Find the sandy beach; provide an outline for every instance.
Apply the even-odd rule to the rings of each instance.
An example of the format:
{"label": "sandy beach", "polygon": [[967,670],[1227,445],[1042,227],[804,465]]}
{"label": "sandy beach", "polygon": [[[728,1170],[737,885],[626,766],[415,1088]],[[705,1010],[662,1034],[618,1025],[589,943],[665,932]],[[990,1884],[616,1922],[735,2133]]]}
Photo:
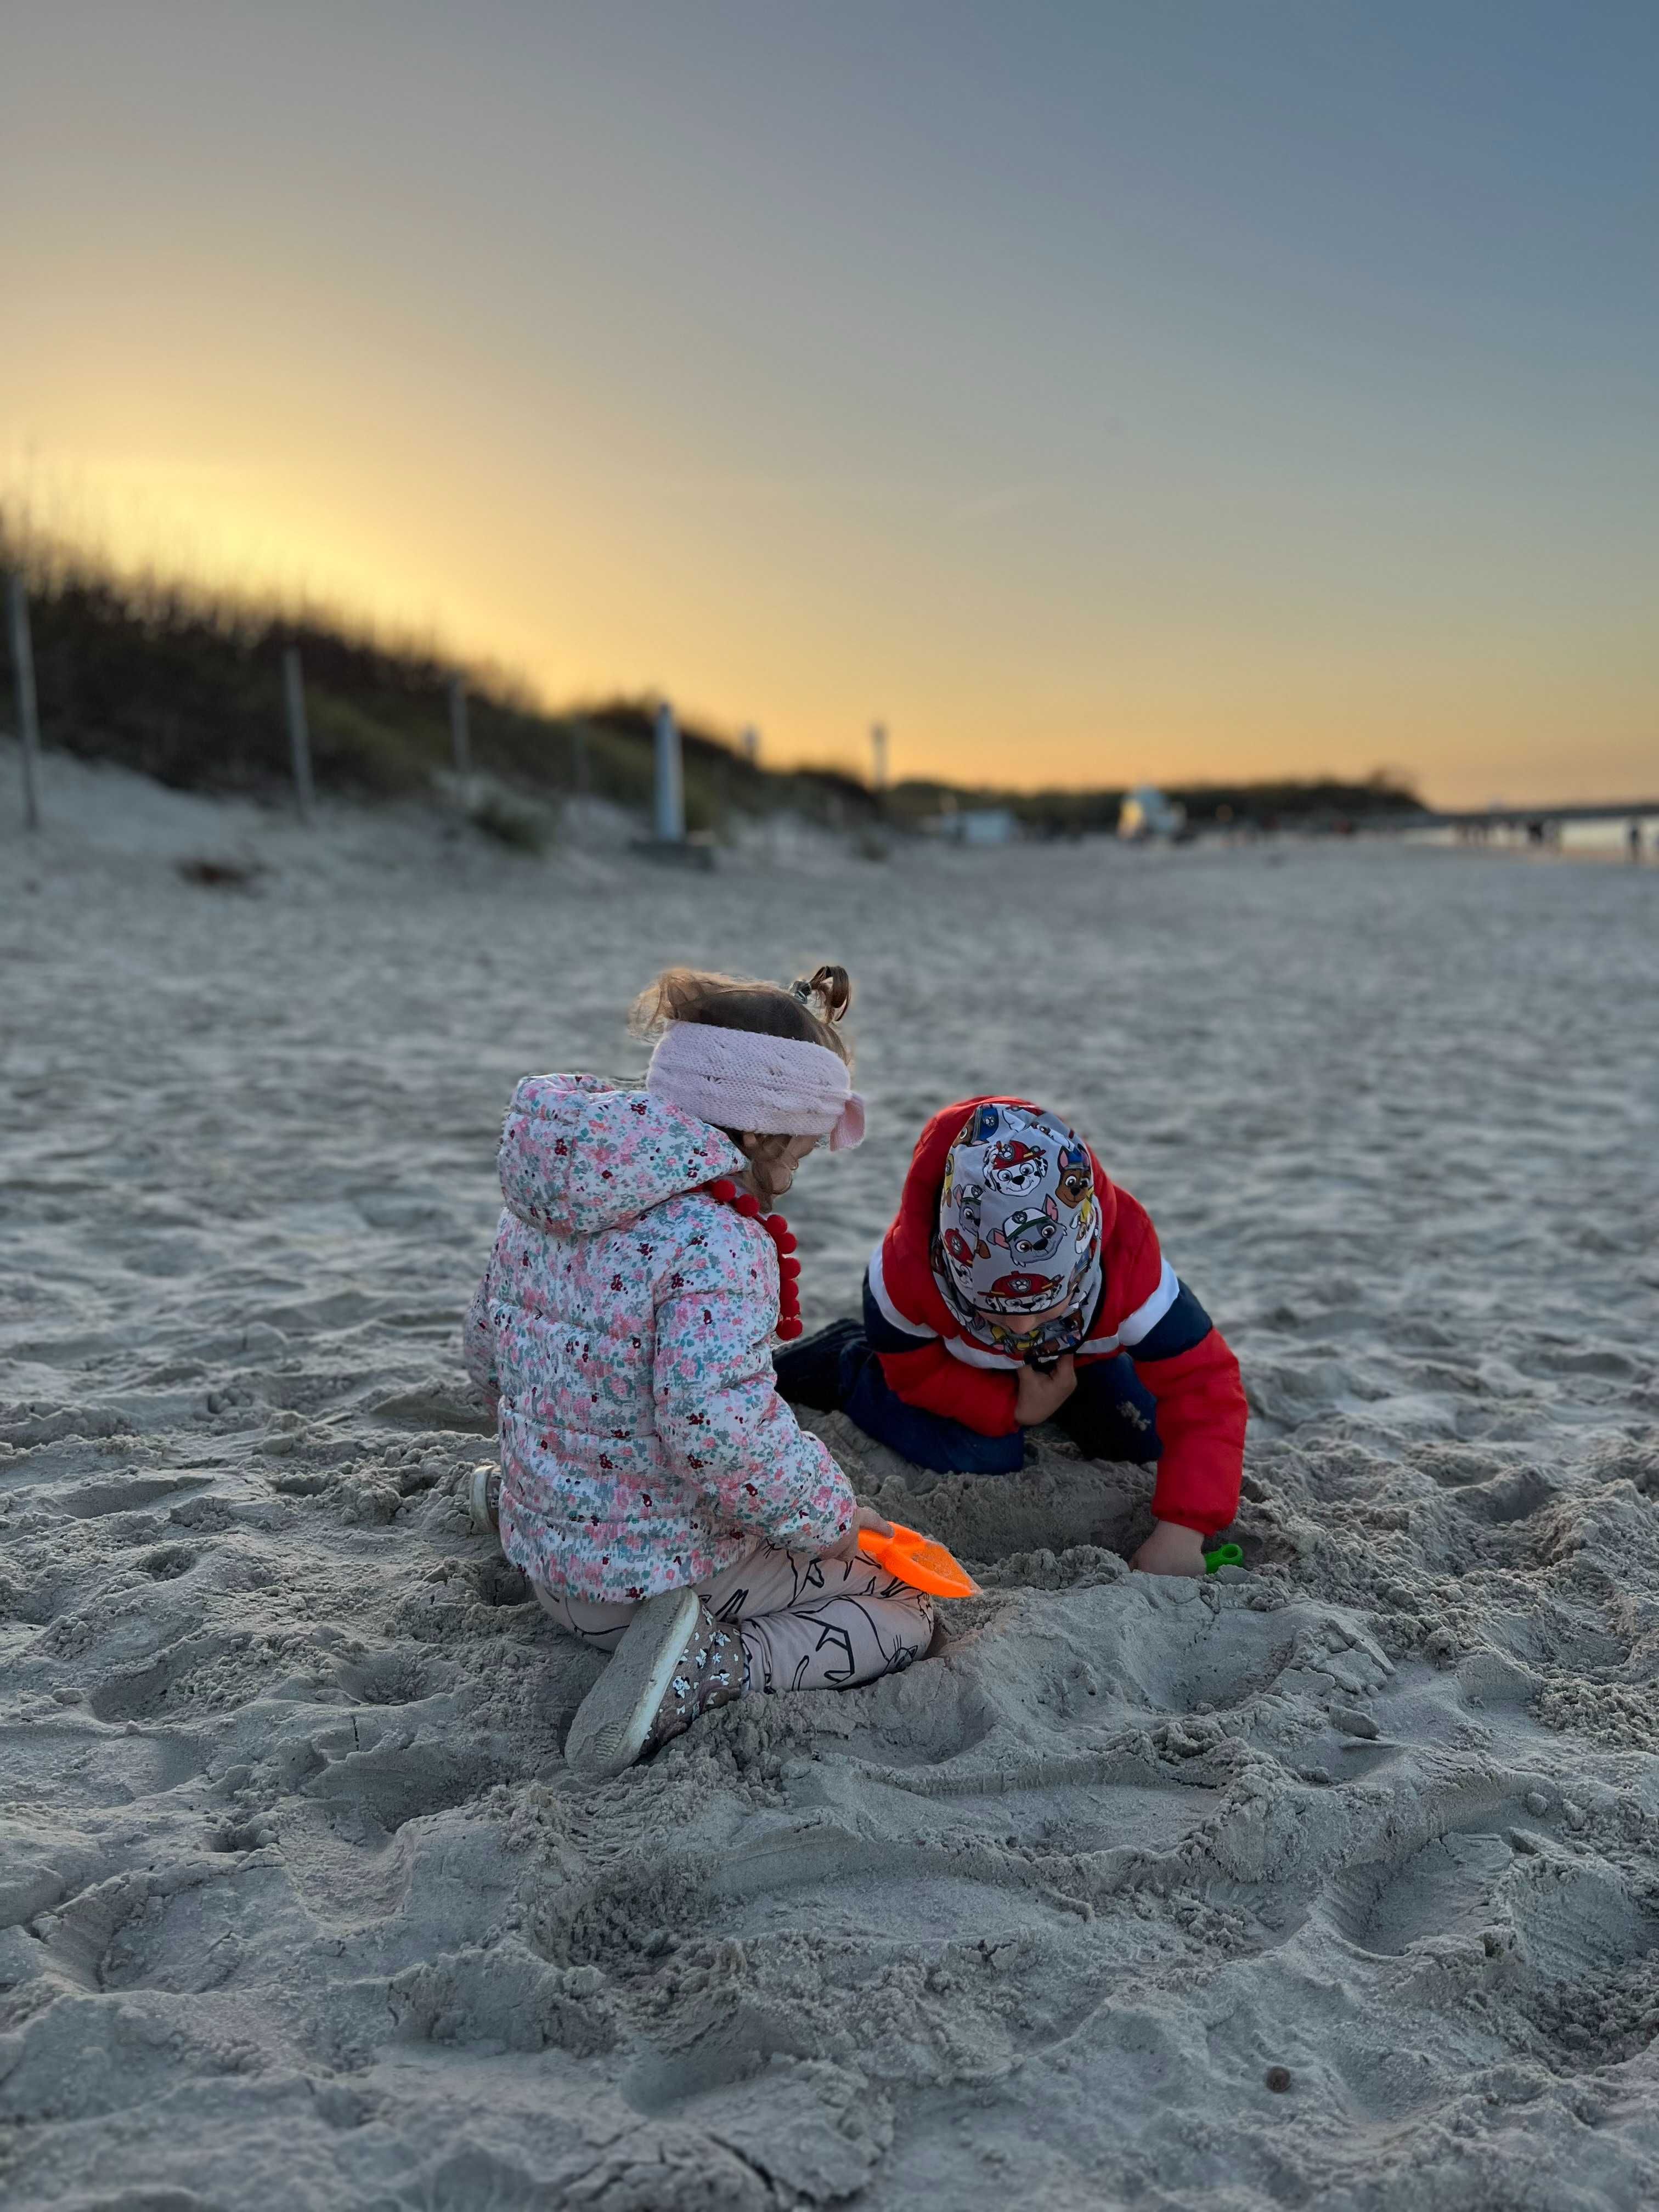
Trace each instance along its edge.
{"label": "sandy beach", "polygon": [[[763,837],[703,878],[631,859],[608,816],[540,862],[458,839],[428,812],[327,813],[316,832],[48,756],[46,834],[0,853],[0,2192],[12,2206],[692,2212],[1318,2206],[1324,2212],[1588,2212],[1659,2199],[1659,870],[1530,865],[1376,842],[1130,852],[1101,842],[991,854],[908,848],[880,864],[807,836]],[[616,1783],[578,1786],[559,1745],[599,1662],[558,1638],[497,1552],[470,1534],[458,1488],[491,1439],[459,1362],[458,1322],[494,1231],[495,1134],[514,1079],[542,1068],[638,1069],[621,1010],[670,959],[790,975],[823,957],[850,966],[870,1142],[807,1167],[793,1202],[808,1327],[849,1310],[924,1115],[974,1090],[1027,1091],[1072,1117],[1156,1218],[1167,1252],[1238,1349],[1253,1408],[1239,1569],[1200,1585],[1130,1576],[1148,1480],[1045,1443],[1019,1480],[923,1477],[830,1418],[818,1423],[868,1500],[942,1536],[976,1567],[985,1595],[948,1609],[931,1659],[865,1692],[740,1702]],[[179,857],[246,854],[266,870],[249,892],[181,881]]]}

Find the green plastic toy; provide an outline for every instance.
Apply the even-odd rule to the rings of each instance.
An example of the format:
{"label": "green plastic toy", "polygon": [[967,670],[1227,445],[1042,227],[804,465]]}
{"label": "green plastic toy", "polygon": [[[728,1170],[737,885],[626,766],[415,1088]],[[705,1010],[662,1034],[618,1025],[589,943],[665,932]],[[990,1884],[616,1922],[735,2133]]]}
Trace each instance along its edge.
{"label": "green plastic toy", "polygon": [[1244,1557],[1243,1547],[1238,1543],[1228,1541],[1204,1553],[1206,1573],[1212,1574],[1224,1566],[1243,1566]]}

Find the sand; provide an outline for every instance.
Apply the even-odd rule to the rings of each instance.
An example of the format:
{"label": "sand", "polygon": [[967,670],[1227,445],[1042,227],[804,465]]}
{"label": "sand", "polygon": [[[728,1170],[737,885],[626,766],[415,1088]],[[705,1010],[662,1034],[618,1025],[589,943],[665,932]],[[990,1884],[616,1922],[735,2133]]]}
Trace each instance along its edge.
{"label": "sand", "polygon": [[[329,816],[316,834],[51,758],[39,853],[0,845],[4,1179],[0,1219],[0,2193],[18,2207],[583,2207],[588,2212],[860,2208],[1637,2208],[1658,2197],[1659,1390],[1655,1372],[1659,876],[1375,844],[1130,854],[1104,846],[859,860],[805,836],[760,840],[710,878],[676,878],[627,857],[613,818],[544,864],[489,852],[420,815]],[[513,1080],[529,1069],[637,1066],[617,1019],[626,995],[670,957],[790,971],[823,954],[853,966],[873,1137],[859,1155],[811,1163],[796,1199],[808,1325],[849,1308],[921,1117],[975,1087],[1025,1088],[1076,1117],[1158,1219],[1169,1252],[1240,1350],[1254,1410],[1238,1571],[1200,1586],[1130,1576],[1147,1483],[1045,1443],[1020,1480],[931,1480],[823,1422],[866,1496],[939,1534],[976,1563],[986,1595],[949,1610],[932,1659],[866,1692],[743,1703],[615,1784],[582,1788],[562,1767],[562,1731],[599,1662],[561,1640],[463,1514],[456,1486],[489,1441],[458,1361],[457,1319],[490,1240],[495,1133]],[[246,851],[268,868],[252,894],[183,883],[174,858]]]}

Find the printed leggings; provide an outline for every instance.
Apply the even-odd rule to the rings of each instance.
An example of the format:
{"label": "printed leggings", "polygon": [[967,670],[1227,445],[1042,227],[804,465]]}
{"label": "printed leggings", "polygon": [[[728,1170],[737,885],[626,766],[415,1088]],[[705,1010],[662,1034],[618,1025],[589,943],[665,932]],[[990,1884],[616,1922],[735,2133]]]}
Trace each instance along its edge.
{"label": "printed leggings", "polygon": [[[708,1601],[717,1621],[739,1628],[744,1652],[744,1693],[852,1686],[907,1668],[928,1650],[934,1624],[931,1601],[856,1554],[851,1561],[781,1549],[761,1540],[739,1560],[695,1587]],[[632,1604],[584,1600],[532,1583],[538,1601],[558,1626],[596,1650],[612,1652],[637,1607]]]}

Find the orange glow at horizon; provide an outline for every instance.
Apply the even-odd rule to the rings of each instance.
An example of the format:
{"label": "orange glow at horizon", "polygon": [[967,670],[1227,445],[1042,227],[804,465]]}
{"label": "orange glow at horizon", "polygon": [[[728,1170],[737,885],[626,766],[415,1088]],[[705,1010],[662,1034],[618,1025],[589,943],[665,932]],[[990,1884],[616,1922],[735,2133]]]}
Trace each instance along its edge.
{"label": "orange glow at horizon", "polygon": [[[761,731],[764,761],[868,770],[871,724],[889,729],[891,775],[1033,789],[1401,771],[1440,804],[1659,798],[1659,641],[1650,581],[1659,560],[1643,233],[1632,196],[1648,139],[1640,68],[1573,53],[1597,130],[1548,162],[1523,122],[1555,99],[1561,55],[1493,52],[1442,26],[1417,53],[1358,22],[1278,33],[1205,10],[1203,36],[1158,10],[1058,9],[1048,47],[973,8],[845,28],[722,4],[696,28],[674,10],[565,18],[491,0],[455,21],[383,3],[139,21],[112,0],[64,0],[15,27],[0,130],[21,182],[0,249],[0,503],[120,566],[331,611],[522,678],[546,704],[656,691],[710,728]],[[1423,86],[1458,88],[1438,123]]]}
{"label": "orange glow at horizon", "polygon": [[[938,641],[919,640],[912,658],[889,643],[885,688],[872,705],[858,654],[825,655],[809,621],[774,608],[763,636],[744,635],[735,650],[718,633],[720,585],[705,578],[672,585],[672,603],[645,621],[626,577],[626,542],[601,540],[568,565],[454,494],[434,514],[431,489],[376,479],[359,451],[317,444],[288,466],[274,452],[232,462],[117,454],[53,463],[37,452],[0,465],[0,505],[115,566],[251,599],[319,607],[343,620],[521,680],[548,708],[603,696],[663,692],[688,720],[732,736],[754,723],[768,765],[817,764],[866,774],[870,724],[884,719],[892,734],[892,775],[1006,787],[1114,787],[1148,780],[1170,785],[1397,771],[1441,805],[1650,797],[1659,787],[1659,762],[1643,783],[1646,702],[1612,698],[1603,708],[1612,726],[1635,721],[1635,759],[1625,769],[1616,745],[1562,760],[1559,722],[1591,717],[1595,670],[1571,670],[1551,698],[1547,654],[1493,650],[1482,666],[1464,650],[1442,665],[1363,667],[1335,651],[1299,655],[1294,697],[1261,641],[1237,639],[1200,681],[1185,666],[1173,683],[1152,653],[1121,667],[1116,683],[1069,685],[1046,659],[988,683],[978,655],[952,678]],[[1421,742],[1437,712],[1455,726],[1455,744]]]}

